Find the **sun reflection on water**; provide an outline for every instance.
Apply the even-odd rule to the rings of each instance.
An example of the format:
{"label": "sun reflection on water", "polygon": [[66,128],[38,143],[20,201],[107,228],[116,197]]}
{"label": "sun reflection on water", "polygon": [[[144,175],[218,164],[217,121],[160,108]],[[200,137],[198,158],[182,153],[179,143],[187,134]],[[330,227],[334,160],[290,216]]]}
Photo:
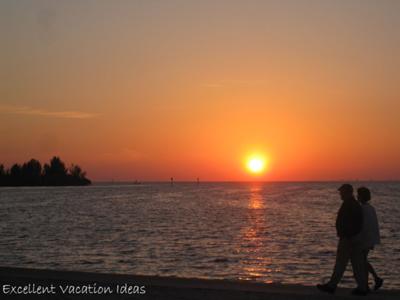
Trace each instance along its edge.
{"label": "sun reflection on water", "polygon": [[[265,253],[267,238],[267,209],[265,199],[263,196],[263,186],[260,184],[250,186],[249,190],[247,222],[247,226],[243,229],[242,234],[243,246],[241,250],[245,255],[246,259],[242,261],[242,274],[241,279],[250,280],[255,280],[259,278],[265,278],[268,274],[272,272],[271,266],[271,260]],[[267,279],[264,281],[271,283],[271,280]]]}

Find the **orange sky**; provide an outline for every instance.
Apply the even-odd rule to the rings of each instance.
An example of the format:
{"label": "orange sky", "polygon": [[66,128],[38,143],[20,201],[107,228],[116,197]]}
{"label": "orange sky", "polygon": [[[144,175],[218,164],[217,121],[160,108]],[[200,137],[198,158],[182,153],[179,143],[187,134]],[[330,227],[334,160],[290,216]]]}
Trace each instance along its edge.
{"label": "orange sky", "polygon": [[[400,179],[399,98],[400,42],[398,13],[400,2],[390,1],[179,1],[99,1],[87,2],[57,1],[19,2],[0,2],[0,35],[3,41],[0,62],[0,163],[22,162],[33,157],[45,161],[55,154],[67,162],[80,164],[93,180],[167,180],[172,176],[179,180],[271,180]],[[256,178],[247,173],[243,161],[249,153],[262,152],[269,160],[268,172]]]}

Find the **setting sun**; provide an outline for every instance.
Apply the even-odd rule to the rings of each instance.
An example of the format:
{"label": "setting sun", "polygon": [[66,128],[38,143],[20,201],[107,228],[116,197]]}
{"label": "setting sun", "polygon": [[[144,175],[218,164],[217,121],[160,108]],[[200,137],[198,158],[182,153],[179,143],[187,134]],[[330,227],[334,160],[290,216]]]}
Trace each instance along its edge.
{"label": "setting sun", "polygon": [[247,166],[248,171],[252,172],[250,173],[258,174],[262,173],[265,169],[265,159],[261,156],[253,156],[249,158],[248,158],[246,166]]}

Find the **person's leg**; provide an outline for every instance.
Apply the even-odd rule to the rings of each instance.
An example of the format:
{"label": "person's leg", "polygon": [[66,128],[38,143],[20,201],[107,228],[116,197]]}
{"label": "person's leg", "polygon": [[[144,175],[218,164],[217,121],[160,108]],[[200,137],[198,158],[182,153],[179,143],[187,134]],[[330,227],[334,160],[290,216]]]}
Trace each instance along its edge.
{"label": "person's leg", "polygon": [[367,268],[368,272],[372,274],[375,282],[376,280],[377,282],[377,280],[379,277],[375,271],[373,267],[369,262],[368,260],[367,263]]}
{"label": "person's leg", "polygon": [[340,239],[338,245],[336,256],[336,260],[334,268],[333,273],[329,282],[327,283],[331,286],[336,287],[340,281],[344,273],[350,258],[350,241],[347,239]]}
{"label": "person's leg", "polygon": [[351,250],[351,255],[350,257],[354,276],[357,283],[357,289],[362,292],[367,292],[368,288],[367,276],[368,276],[367,270],[366,267],[366,257],[364,252],[360,247],[354,246],[353,246]]}
{"label": "person's leg", "polygon": [[[366,254],[366,263],[367,273],[371,273],[373,276],[375,283],[374,290],[378,290],[382,285],[383,283],[383,279],[379,277],[371,264],[369,263],[368,258],[368,252],[370,251],[367,251]],[[368,282],[368,277],[367,279],[367,284]]]}
{"label": "person's leg", "polygon": [[368,288],[369,286],[369,264],[368,259],[369,249],[365,249],[364,251],[363,249],[364,259],[365,275],[365,281],[367,285]]}

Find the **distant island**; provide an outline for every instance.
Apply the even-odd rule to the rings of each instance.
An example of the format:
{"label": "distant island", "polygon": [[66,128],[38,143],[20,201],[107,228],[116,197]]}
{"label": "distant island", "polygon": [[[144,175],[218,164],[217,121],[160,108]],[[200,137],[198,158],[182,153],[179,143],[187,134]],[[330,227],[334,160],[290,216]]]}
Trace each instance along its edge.
{"label": "distant island", "polygon": [[39,161],[35,159],[33,159],[21,165],[17,164],[12,165],[10,169],[5,169],[4,165],[0,163],[0,186],[69,186],[90,185],[92,181],[86,178],[86,172],[83,171],[80,166],[72,164],[69,168],[66,168],[65,163],[60,158],[55,156],[51,160],[49,164],[45,163],[43,167]]}

